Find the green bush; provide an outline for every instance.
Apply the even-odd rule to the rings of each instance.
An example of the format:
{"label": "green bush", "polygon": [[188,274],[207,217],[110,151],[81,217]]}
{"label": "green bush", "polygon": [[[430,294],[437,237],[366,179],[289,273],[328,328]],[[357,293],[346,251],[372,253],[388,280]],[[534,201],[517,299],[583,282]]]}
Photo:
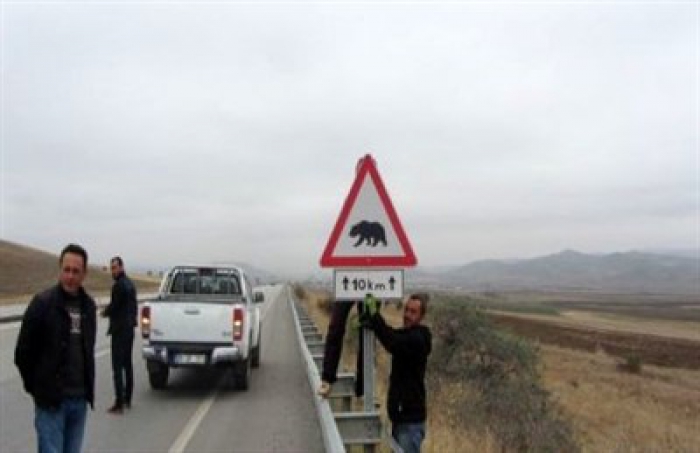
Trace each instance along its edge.
{"label": "green bush", "polygon": [[640,374],[642,370],[642,360],[640,356],[636,354],[631,354],[624,357],[624,362],[619,364],[617,367],[623,371],[635,374]]}
{"label": "green bush", "polygon": [[304,287],[302,285],[298,284],[294,284],[293,289],[294,287],[294,291],[295,297],[299,300],[304,300],[306,297],[306,291]]}
{"label": "green bush", "polygon": [[464,426],[468,429],[489,429],[505,451],[562,451],[573,452],[578,451],[570,424],[548,392],[542,387],[538,371],[539,355],[537,348],[527,340],[496,330],[482,311],[474,306],[454,303],[432,305],[431,316],[434,334],[434,348],[430,363],[429,386],[435,391],[443,381],[461,382],[470,388],[453,402]]}

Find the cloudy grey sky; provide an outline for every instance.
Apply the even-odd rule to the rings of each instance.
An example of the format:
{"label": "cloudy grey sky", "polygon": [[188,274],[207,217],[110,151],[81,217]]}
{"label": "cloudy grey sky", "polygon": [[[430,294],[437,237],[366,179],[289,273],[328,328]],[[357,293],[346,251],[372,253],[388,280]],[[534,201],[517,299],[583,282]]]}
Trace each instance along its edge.
{"label": "cloudy grey sky", "polygon": [[2,2],[2,164],[0,237],[55,252],[70,240],[84,244],[96,261],[121,253],[129,263],[154,264],[240,260],[277,272],[319,271],[318,261],[353,180],[357,159],[371,152],[422,266],[461,264],[481,258],[531,257],[570,248],[595,253],[645,248],[698,248],[700,200],[698,145],[700,10],[697,2],[382,3],[76,2]]}

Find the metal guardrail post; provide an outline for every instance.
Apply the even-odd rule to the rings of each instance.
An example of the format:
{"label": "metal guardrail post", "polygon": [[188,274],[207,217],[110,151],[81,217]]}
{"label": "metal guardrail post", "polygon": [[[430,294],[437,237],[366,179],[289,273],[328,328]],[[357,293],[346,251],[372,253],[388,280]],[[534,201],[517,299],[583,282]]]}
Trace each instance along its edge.
{"label": "metal guardrail post", "polygon": [[351,444],[359,444],[364,446],[366,451],[368,446],[373,450],[377,439],[381,439],[381,425],[377,423],[378,415],[376,412],[363,412],[359,413],[341,413],[335,414],[335,420],[342,437],[345,442]]}
{"label": "metal guardrail post", "polygon": [[[344,453],[347,446],[357,445],[363,447],[365,452],[376,452],[376,447],[382,440],[381,423],[379,415],[374,406],[374,397],[366,399],[371,403],[370,409],[362,412],[352,412],[352,399],[354,395],[354,373],[339,373],[337,382],[332,386],[331,393],[327,400],[315,394],[321,383],[319,371],[323,357],[323,344],[321,334],[312,332],[310,319],[288,291],[288,300],[294,314],[294,321],[303,357],[307,367],[307,374],[312,391],[320,422],[326,451],[333,453],[339,452]],[[331,403],[341,402],[341,412],[333,413]],[[310,351],[309,344],[313,344],[317,351],[314,355]]]}
{"label": "metal guardrail post", "polygon": [[345,453],[346,449],[339,431],[328,401],[322,398],[315,393],[320,386],[320,377],[314,361],[305,344],[305,340],[306,336],[302,334],[302,330],[298,318],[297,306],[289,293],[288,300],[294,314],[294,322],[302,354],[307,367],[307,374],[318,414],[321,427],[325,450],[327,453]]}

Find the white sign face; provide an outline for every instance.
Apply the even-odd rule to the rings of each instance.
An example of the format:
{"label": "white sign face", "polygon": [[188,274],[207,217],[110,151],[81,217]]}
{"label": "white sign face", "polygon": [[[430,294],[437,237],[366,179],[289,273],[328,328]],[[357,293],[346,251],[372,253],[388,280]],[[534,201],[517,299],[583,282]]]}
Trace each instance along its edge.
{"label": "white sign face", "polygon": [[347,222],[342,231],[336,247],[336,253],[341,256],[355,257],[368,256],[401,256],[403,252],[397,236],[387,213],[371,178],[365,178],[358,194],[355,204],[349,214]]}
{"label": "white sign face", "polygon": [[322,267],[347,268],[355,269],[376,268],[380,269],[410,267],[416,265],[417,260],[396,212],[371,156],[367,155],[360,160],[355,180],[345,201],[341,212],[322,255],[320,263]]}
{"label": "white sign face", "polygon": [[334,276],[335,300],[363,300],[367,294],[371,294],[376,298],[382,300],[403,298],[403,270],[355,270],[335,269]]}

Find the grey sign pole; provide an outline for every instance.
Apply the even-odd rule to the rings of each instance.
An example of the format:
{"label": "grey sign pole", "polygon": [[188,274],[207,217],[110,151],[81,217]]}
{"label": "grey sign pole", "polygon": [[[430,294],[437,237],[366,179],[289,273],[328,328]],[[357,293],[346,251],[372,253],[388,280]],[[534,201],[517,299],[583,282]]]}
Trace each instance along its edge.
{"label": "grey sign pole", "polygon": [[[374,405],[375,385],[375,362],[374,358],[375,354],[374,348],[375,344],[374,337],[374,333],[369,328],[362,328],[363,354],[363,375],[364,397],[363,405],[365,413],[373,413],[376,409]],[[364,453],[375,453],[374,445],[364,445]]]}
{"label": "grey sign pole", "polygon": [[375,366],[374,355],[374,333],[369,329],[363,327],[363,373],[364,395],[364,412],[371,412],[375,411],[374,403],[375,385],[374,381],[375,375],[374,370]]}

